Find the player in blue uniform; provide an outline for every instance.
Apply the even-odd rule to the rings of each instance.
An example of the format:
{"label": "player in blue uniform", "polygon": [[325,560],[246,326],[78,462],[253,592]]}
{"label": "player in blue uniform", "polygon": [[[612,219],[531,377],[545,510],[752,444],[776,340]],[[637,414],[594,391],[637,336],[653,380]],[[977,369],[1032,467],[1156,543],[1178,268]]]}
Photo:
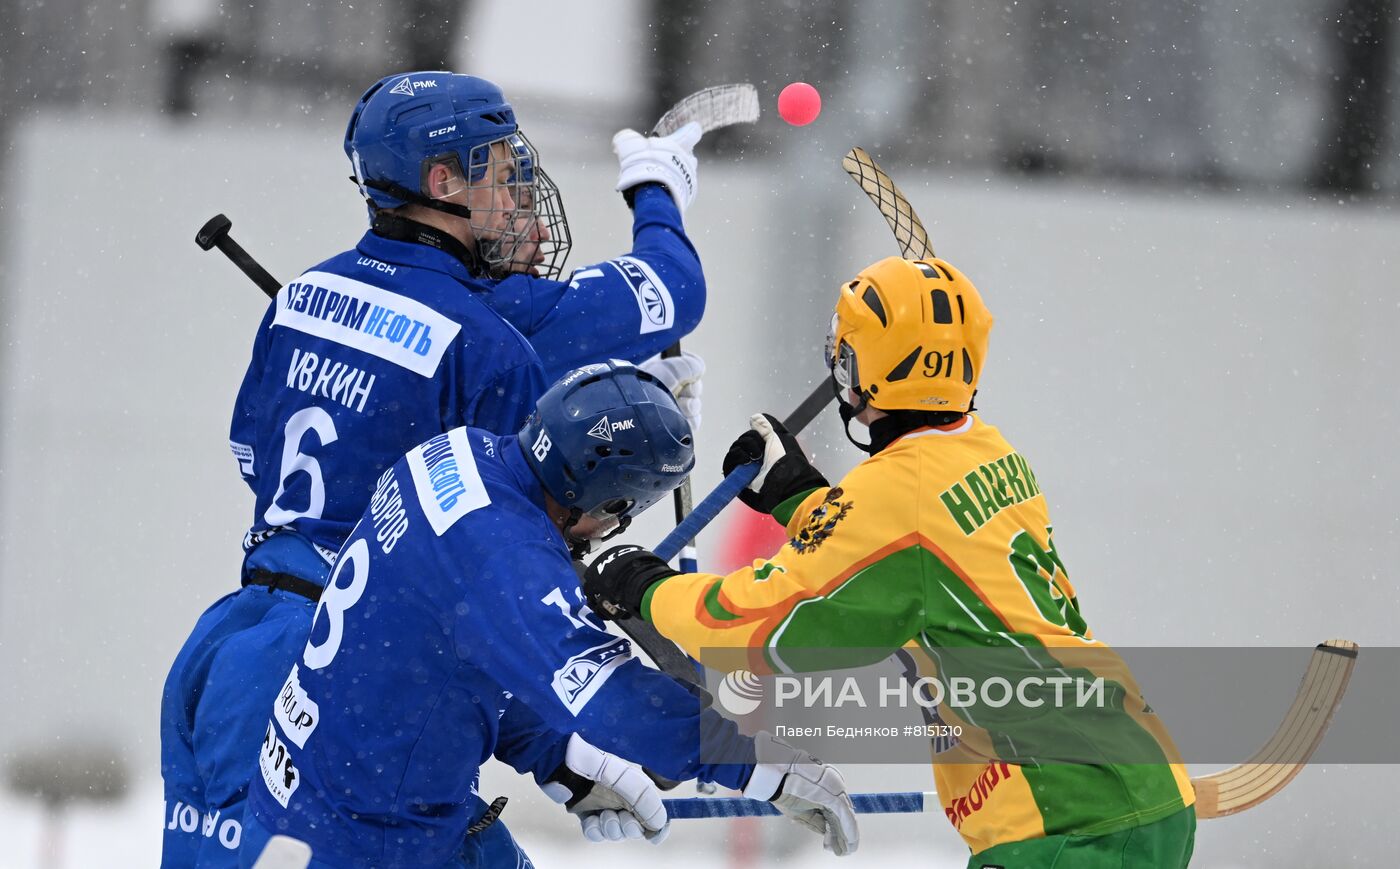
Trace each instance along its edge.
{"label": "player in blue uniform", "polygon": [[[496,283],[487,300],[534,344],[551,382],[578,365],[613,357],[640,362],[661,352],[697,326],[705,304],[705,286],[699,257],[684,231],[683,214],[694,197],[698,170],[691,150],[701,136],[699,125],[689,124],[668,138],[649,138],[627,129],[614,136],[613,145],[621,166],[617,187],[633,210],[633,249],[629,254],[574,270],[564,281],[539,276],[537,264],[545,258],[530,238],[520,242],[512,272]],[[684,362],[643,365],[673,387],[664,370],[684,365],[692,379],[704,371],[700,359],[687,353]]]}
{"label": "player in blue uniform", "polygon": [[[388,465],[426,437],[466,424],[501,433],[516,430],[548,381],[533,348],[487,301],[512,311],[537,341],[550,343],[558,361],[570,346],[584,359],[651,355],[694,326],[704,305],[703,275],[681,225],[678,205],[694,195],[690,132],[628,146],[621,178],[636,207],[636,245],[630,257],[602,264],[569,285],[557,280],[569,237],[558,196],[497,86],[469,76],[429,71],[385,78],[362,96],[347,127],[346,151],[370,208],[371,228],[354,248],[310,269],[283,288],[263,318],[233,416],[229,443],[256,498],[254,523],[245,540],[244,589],[215,603],[200,619],[173,664],[163,695],[161,737],[167,816],[162,865],[168,869],[235,865],[242,811],[267,704],[297,653],[334,557]],[[568,742],[561,737],[542,755],[520,762],[540,779],[562,765]],[[612,336],[604,343],[574,341],[569,330],[584,326]],[[560,304],[575,322],[547,315],[545,302]],[[201,816],[194,829],[180,822],[188,806]],[[683,178],[675,161],[692,169]]]}
{"label": "player in blue uniform", "polygon": [[752,741],[672,679],[633,660],[627,640],[609,635],[583,601],[570,558],[571,545],[609,533],[670,492],[694,466],[689,428],[670,394],[655,378],[622,361],[572,371],[546,393],[518,436],[495,436],[477,429],[457,428],[420,444],[379,478],[372,501],[341,552],[304,647],[272,704],[245,820],[242,866],[251,866],[274,831],[310,844],[315,869],[478,866],[482,855],[471,828],[488,810],[476,790],[480,765],[495,752],[501,711],[522,702],[552,730],[571,733],[672,778],[716,781],[774,805],[823,835],[827,848],[844,855],[859,844],[854,812],[838,771],[764,733]]}

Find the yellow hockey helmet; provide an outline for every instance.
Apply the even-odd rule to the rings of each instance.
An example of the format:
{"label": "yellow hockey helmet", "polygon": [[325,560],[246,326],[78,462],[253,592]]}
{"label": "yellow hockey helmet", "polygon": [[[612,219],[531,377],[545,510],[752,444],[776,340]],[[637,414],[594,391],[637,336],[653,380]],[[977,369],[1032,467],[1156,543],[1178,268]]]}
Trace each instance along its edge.
{"label": "yellow hockey helmet", "polygon": [[940,258],[912,261],[890,256],[862,270],[856,279],[841,287],[828,340],[827,361],[840,387],[854,390],[866,402],[880,410],[969,411],[984,363],[993,319],[973,283],[954,267]]}

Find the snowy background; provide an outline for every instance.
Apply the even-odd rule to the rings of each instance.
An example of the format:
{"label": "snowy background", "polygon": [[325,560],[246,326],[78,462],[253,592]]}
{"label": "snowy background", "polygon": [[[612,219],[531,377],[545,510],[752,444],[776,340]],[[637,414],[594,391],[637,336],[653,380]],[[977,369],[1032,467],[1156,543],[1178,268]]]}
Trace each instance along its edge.
{"label": "snowy background", "polygon": [[[895,177],[923,216],[938,250],[975,280],[998,320],[978,406],[1033,463],[1051,503],[1058,542],[1095,633],[1116,645],[1308,645],[1339,635],[1371,647],[1395,644],[1396,466],[1400,221],[1395,212],[1394,13],[1382,2],[1017,2],[848,3],[432,2],[220,4],[178,0],[83,6],[72,0],[21,0],[0,6],[9,51],[0,66],[0,613],[0,777],[33,760],[96,752],[128,781],[120,799],[47,813],[21,788],[0,788],[0,867],[155,866],[163,821],[157,758],[158,693],[170,660],[200,611],[234,586],[251,500],[226,449],[227,418],[265,300],[227,261],[192,244],[194,230],[217,211],[232,217],[234,237],[283,278],[352,243],[365,223],[339,147],[348,110],[364,85],[429,53],[503,85],[565,196],[579,266],[622,251],[629,236],[608,139],[619,126],[648,126],[662,105],[699,85],[748,78],[759,84],[768,118],[701,148],[700,197],[686,217],[711,285],[706,319],[687,345],[708,359],[698,490],[717,482],[720,455],[754,409],[786,413],[823,372],[819,354],[835,285],[895,249],[879,217],[838,166],[847,147],[864,144]],[[1244,816],[1201,824],[1195,866],[1389,866],[1400,847],[1392,766],[1310,767],[1283,795]],[[504,818],[541,867],[595,863],[733,867],[827,863],[816,840],[783,821],[681,822],[667,846],[585,847],[571,820],[510,772],[493,772],[482,791],[516,795]],[[941,817],[867,819],[860,854],[840,865],[962,866],[966,849]],[[815,125],[793,129],[775,119],[775,93],[790,80],[810,80],[827,100]],[[931,789],[927,767],[846,767],[856,790]],[[831,413],[805,439],[832,477],[857,459]],[[670,523],[658,509],[628,539],[654,544]],[[701,539],[704,564],[726,543],[727,516]],[[1383,23],[1359,30],[1346,23],[1374,12]]]}

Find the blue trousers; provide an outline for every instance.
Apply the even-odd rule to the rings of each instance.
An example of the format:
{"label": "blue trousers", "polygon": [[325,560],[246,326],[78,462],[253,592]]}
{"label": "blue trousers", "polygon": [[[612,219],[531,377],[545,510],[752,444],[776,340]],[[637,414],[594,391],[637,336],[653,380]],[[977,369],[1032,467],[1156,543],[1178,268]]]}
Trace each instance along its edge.
{"label": "blue trousers", "polygon": [[201,617],[176,658],[164,686],[161,716],[161,756],[165,798],[162,869],[229,869],[237,867],[249,781],[257,774],[257,756],[276,696],[305,643],[315,611],[315,603],[294,593],[251,585],[214,603]]}

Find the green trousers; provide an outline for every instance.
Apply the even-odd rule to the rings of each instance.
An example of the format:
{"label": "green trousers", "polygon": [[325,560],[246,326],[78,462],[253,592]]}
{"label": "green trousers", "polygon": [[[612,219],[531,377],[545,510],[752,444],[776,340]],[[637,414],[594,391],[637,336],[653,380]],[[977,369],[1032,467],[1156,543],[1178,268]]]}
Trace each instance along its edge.
{"label": "green trousers", "polygon": [[1189,863],[1193,851],[1196,822],[1194,806],[1150,824],[1100,836],[1059,835],[997,845],[973,856],[968,864],[969,869],[1184,869]]}

